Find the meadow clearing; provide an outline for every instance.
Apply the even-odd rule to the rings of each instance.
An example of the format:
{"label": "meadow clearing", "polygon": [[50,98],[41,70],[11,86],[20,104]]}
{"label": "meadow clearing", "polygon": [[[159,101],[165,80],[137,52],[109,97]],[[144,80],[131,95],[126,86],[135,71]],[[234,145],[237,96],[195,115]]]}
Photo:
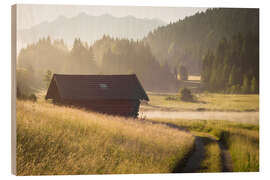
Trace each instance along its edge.
{"label": "meadow clearing", "polygon": [[209,111],[242,112],[255,112],[259,111],[259,95],[251,94],[246,95],[242,94],[229,94],[207,93],[202,93],[194,94],[196,102],[186,102],[178,100],[167,100],[168,97],[177,97],[178,94],[159,93],[155,93],[147,92],[150,100],[148,104],[141,107],[144,111],[149,110],[154,110],[156,109],[166,111]]}
{"label": "meadow clearing", "polygon": [[[255,171],[259,171],[259,122],[253,123],[238,121],[226,121],[222,120],[173,118],[140,118],[136,119],[104,115],[79,109],[54,105],[44,100],[41,92],[36,102],[17,100],[17,175],[74,174],[95,174],[150,173],[193,172]],[[238,107],[258,108],[257,95],[224,95],[240,102]],[[166,107],[166,103],[155,105],[163,106],[157,108],[153,104],[164,101],[164,95],[150,95],[150,105],[143,105],[159,110]],[[214,94],[204,97],[210,104],[215,102],[211,101],[212,96],[222,99],[220,95]],[[175,107],[181,108],[190,103],[177,101]],[[228,106],[219,102],[219,108]],[[200,113],[194,110],[189,113]],[[185,113],[181,109],[178,113]],[[240,108],[238,113],[242,113]],[[197,152],[198,157],[194,156]]]}
{"label": "meadow clearing", "polygon": [[[207,93],[195,94],[196,100],[195,102],[186,102],[178,100],[168,100],[168,97],[177,97],[177,94],[166,94],[148,93],[150,100],[148,104],[144,104],[141,109],[141,116],[156,122],[173,125],[187,129],[204,144],[204,157],[200,164],[199,172],[217,172],[226,170],[226,163],[232,171],[259,171],[259,95],[219,94],[211,94]],[[229,160],[224,159],[224,153],[227,153]]]}

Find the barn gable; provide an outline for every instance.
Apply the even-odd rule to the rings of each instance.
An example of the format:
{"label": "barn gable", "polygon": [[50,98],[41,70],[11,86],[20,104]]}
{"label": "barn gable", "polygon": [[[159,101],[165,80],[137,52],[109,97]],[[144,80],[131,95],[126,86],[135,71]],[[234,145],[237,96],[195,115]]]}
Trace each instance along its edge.
{"label": "barn gable", "polygon": [[54,103],[77,106],[103,113],[137,117],[138,113],[140,104],[140,100],[144,100],[149,101],[148,97],[136,76],[137,75],[66,75],[54,74],[47,92],[46,99],[53,99]]}
{"label": "barn gable", "polygon": [[46,97],[46,99],[54,99],[59,97],[63,100],[88,100],[109,99],[144,100],[149,101],[149,99],[143,88],[137,78],[135,74],[133,75],[66,75],[54,74],[49,87]]}

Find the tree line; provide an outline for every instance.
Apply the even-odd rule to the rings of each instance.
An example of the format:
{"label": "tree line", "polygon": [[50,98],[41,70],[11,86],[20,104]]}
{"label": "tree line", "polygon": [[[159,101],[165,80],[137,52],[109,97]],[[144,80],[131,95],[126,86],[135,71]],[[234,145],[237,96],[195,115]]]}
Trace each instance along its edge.
{"label": "tree line", "polygon": [[235,35],[230,39],[223,38],[219,43],[215,51],[209,50],[203,59],[202,70],[201,76],[204,89],[213,92],[236,93],[259,93],[259,35],[252,33],[248,33],[244,35],[239,33]]}
{"label": "tree line", "polygon": [[152,54],[149,45],[142,41],[136,41],[124,39],[117,39],[107,36],[103,36],[103,38],[97,41],[91,46],[77,38],[74,41],[72,48],[68,49],[63,40],[53,40],[49,37],[45,38],[41,38],[38,42],[31,44],[21,50],[18,57],[17,67],[27,74],[27,79],[31,78],[31,86],[35,88],[42,88],[46,87],[46,82],[44,82],[44,77],[47,73],[49,69],[52,73],[69,74],[136,74],[146,90],[156,90],[163,91],[176,90],[177,86],[177,80],[174,74],[170,70],[168,64],[161,65]]}
{"label": "tree line", "polygon": [[244,34],[250,32],[257,34],[259,31],[259,9],[237,8],[214,8],[212,9],[208,9],[204,12],[200,12],[173,23],[158,28],[148,34],[148,36],[143,40],[148,43],[155,58],[162,63],[167,61],[171,69],[184,65],[191,74],[200,74],[202,66],[202,57],[207,53],[208,49],[213,50],[216,48],[220,40],[224,37],[228,39],[239,32]]}

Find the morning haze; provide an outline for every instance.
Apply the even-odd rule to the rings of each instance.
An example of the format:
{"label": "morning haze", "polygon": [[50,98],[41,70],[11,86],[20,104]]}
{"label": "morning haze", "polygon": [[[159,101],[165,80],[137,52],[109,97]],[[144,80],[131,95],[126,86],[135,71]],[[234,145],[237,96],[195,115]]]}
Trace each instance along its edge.
{"label": "morning haze", "polygon": [[159,19],[165,23],[173,22],[183,18],[194,14],[200,11],[204,11],[208,8],[197,8],[175,7],[157,7],[123,6],[85,6],[63,5],[18,5],[18,29],[25,29],[30,28],[35,25],[39,24],[45,21],[52,21],[59,16],[71,17],[76,16],[81,13],[84,12],[89,15],[98,16],[105,14],[109,14],[116,17],[132,16],[143,19],[143,18],[152,19]]}
{"label": "morning haze", "polygon": [[63,39],[68,47],[71,48],[75,38],[79,38],[87,43],[92,44],[97,40],[99,40],[104,35],[108,35],[114,38],[124,38],[136,40],[140,40],[145,37],[148,33],[157,28],[191,15],[204,10],[207,8],[154,7],[125,7],[117,6],[119,7],[111,6],[72,6],[64,5],[66,6],[54,5],[18,5],[17,26],[18,30],[17,35],[19,54],[20,49],[25,47],[29,44],[37,41],[41,38],[50,36],[53,39]]}
{"label": "morning haze", "polygon": [[259,10],[243,8],[189,8],[78,6],[42,5],[18,5],[18,25],[17,38],[17,46],[24,46],[23,50],[18,48],[16,68],[16,76],[13,76],[13,88],[18,100],[12,104],[16,106],[16,142],[12,147],[16,155],[16,175],[118,174],[201,172],[259,172]]}

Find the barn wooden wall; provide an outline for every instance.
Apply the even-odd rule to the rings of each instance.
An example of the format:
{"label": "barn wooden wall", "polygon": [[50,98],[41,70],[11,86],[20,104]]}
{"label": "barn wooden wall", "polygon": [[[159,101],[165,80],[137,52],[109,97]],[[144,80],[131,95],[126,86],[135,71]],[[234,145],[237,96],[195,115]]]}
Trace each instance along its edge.
{"label": "barn wooden wall", "polygon": [[128,116],[137,117],[139,109],[140,103],[140,101],[138,100],[90,100],[88,101],[62,101],[61,103],[63,104],[76,106],[94,111],[102,113],[111,114],[115,115]]}

